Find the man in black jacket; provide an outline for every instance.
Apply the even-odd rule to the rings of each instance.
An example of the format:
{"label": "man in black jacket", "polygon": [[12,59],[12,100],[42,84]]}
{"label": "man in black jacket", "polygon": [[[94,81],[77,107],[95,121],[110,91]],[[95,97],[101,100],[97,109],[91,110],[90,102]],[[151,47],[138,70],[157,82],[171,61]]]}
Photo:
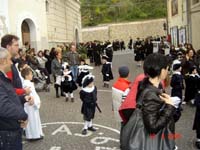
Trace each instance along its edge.
{"label": "man in black jacket", "polygon": [[[6,50],[2,50],[4,49],[0,48],[0,150],[22,150],[22,132],[21,127],[25,127],[26,121],[28,117],[23,108],[20,98],[16,95],[15,91],[11,82],[7,77],[6,72],[10,71],[12,63],[10,53]],[[28,100],[29,96],[24,98]]]}

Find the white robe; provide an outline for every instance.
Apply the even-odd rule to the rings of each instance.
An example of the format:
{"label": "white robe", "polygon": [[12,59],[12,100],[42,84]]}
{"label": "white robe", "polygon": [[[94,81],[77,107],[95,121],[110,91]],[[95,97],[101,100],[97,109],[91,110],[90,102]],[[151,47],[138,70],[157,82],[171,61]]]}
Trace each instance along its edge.
{"label": "white robe", "polygon": [[40,117],[39,112],[40,105],[41,103],[40,98],[36,91],[35,90],[34,83],[28,80],[24,80],[23,87],[30,87],[31,89],[30,97],[31,96],[35,97],[34,98],[34,105],[30,105],[27,103],[24,104],[24,107],[25,111],[28,115],[28,123],[26,129],[25,127],[26,138],[29,139],[36,139],[42,137],[40,136],[44,136],[42,129]]}

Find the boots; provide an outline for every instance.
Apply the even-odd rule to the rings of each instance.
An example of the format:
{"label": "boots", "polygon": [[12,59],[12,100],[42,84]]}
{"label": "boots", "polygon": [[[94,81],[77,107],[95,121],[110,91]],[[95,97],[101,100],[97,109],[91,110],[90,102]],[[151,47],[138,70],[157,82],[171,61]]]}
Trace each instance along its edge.
{"label": "boots", "polygon": [[54,87],[56,91],[56,98],[57,98],[61,97],[59,95],[58,88],[59,90],[59,85],[55,84]]}

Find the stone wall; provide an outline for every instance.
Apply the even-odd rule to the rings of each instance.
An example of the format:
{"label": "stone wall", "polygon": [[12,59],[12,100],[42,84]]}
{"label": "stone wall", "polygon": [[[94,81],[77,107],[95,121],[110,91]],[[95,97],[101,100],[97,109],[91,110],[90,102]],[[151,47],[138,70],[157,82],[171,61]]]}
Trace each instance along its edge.
{"label": "stone wall", "polygon": [[103,41],[108,40],[112,41],[116,39],[122,40],[121,39],[125,40],[126,44],[129,40],[130,35],[133,39],[136,39],[137,37],[144,38],[148,36],[155,36],[159,35],[161,36],[166,35],[165,31],[163,29],[163,23],[166,22],[166,19],[155,19],[157,20],[152,20],[136,22],[123,23],[115,24],[110,24],[102,26],[93,27],[89,28],[83,28],[82,31],[82,36],[83,42],[97,40]]}
{"label": "stone wall", "polygon": [[76,0],[48,0],[48,4],[47,19],[48,31],[48,35],[50,47],[60,43],[68,43],[74,41],[74,42],[79,41],[81,41],[81,19],[80,6],[80,2]]}

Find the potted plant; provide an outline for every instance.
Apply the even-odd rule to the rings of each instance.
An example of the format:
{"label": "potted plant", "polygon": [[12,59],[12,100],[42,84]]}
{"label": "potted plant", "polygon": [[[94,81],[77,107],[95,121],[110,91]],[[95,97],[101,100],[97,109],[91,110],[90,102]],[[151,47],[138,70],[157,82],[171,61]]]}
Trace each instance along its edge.
{"label": "potted plant", "polygon": [[89,66],[90,64],[90,60],[87,56],[87,47],[83,44],[79,44],[78,49],[78,53],[80,54],[80,58],[85,60],[85,61]]}

